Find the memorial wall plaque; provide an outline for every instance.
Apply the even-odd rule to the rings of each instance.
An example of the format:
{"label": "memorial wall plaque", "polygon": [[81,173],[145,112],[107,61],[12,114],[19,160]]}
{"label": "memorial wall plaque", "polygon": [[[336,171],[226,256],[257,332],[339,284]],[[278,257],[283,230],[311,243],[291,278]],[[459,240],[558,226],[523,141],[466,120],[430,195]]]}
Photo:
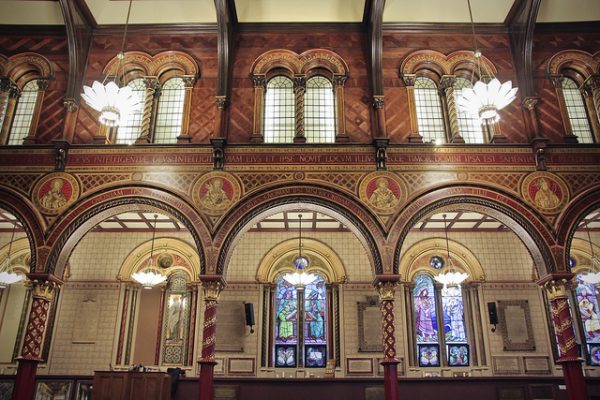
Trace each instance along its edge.
{"label": "memorial wall plaque", "polygon": [[72,343],[77,344],[92,344],[96,342],[100,312],[99,314],[100,306],[96,295],[88,294],[84,294],[80,299],[77,306],[76,320],[73,328],[72,339]]}
{"label": "memorial wall plaque", "polygon": [[357,302],[358,322],[359,352],[380,352],[383,350],[381,338],[382,338],[381,323],[381,311],[378,302],[377,296],[367,296],[366,302]]}
{"label": "memorial wall plaque", "polygon": [[508,301],[498,301],[498,306],[499,322],[503,339],[505,351],[535,351],[536,348],[534,339],[530,313],[529,305],[527,300],[512,300]]}
{"label": "memorial wall plaque", "polygon": [[216,332],[216,351],[231,352],[243,352],[243,341],[245,333],[245,318],[244,303],[241,301],[219,301],[218,310],[218,320]]}

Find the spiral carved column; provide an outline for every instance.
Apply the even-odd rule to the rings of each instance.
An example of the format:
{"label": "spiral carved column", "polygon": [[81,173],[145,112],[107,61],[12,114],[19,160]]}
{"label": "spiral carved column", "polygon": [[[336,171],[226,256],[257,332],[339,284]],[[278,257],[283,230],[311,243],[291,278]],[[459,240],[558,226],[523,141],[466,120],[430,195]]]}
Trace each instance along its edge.
{"label": "spiral carved column", "polygon": [[383,353],[384,357],[382,363],[384,370],[384,380],[385,400],[398,400],[398,389],[397,366],[399,362],[396,357],[395,342],[396,344],[395,333],[394,298],[397,282],[397,277],[393,276],[381,276],[376,278],[375,285],[378,291],[382,315],[383,349]]}
{"label": "spiral carved column", "polygon": [[202,281],[204,306],[203,339],[201,357],[199,361],[200,366],[199,387],[199,400],[212,400],[213,396],[213,383],[214,367],[216,363],[215,358],[216,332],[216,323],[218,299],[221,292],[225,285],[224,281],[219,278]]}
{"label": "spiral carved column", "polygon": [[557,362],[562,365],[568,400],[583,400],[587,399],[587,390],[585,380],[582,369],[582,359],[580,358],[573,325],[573,320],[570,309],[568,299],[568,291],[567,286],[574,274],[564,272],[552,274],[538,282],[546,288],[548,295],[552,316],[552,321],[559,349],[559,358]]}
{"label": "spiral carved column", "polygon": [[43,361],[42,357],[44,344],[50,317],[50,311],[55,292],[62,282],[51,275],[29,274],[32,302],[25,333],[20,357],[18,359],[18,366],[12,400],[34,400],[35,388],[36,375],[38,363]]}
{"label": "spiral carved column", "polygon": [[293,142],[296,143],[306,143],[304,120],[304,97],[306,90],[306,81],[305,77],[301,76],[302,77],[295,77],[294,80],[295,109],[295,136]]}
{"label": "spiral carved column", "polygon": [[147,77],[145,81],[146,87],[145,95],[142,114],[142,119],[140,129],[140,136],[136,140],[136,144],[151,143],[152,140],[151,135],[151,126],[154,104],[155,93],[159,88],[159,84],[155,77]]}

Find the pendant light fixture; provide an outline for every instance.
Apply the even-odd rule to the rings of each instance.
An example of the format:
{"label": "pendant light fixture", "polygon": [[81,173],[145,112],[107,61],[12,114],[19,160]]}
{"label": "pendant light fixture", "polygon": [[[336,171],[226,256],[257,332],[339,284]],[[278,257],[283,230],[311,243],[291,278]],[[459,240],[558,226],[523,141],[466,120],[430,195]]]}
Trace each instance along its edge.
{"label": "pendant light fixture", "polygon": [[590,247],[591,261],[590,265],[594,272],[589,272],[581,274],[580,277],[584,282],[591,284],[596,285],[600,283],[600,260],[595,254],[592,241],[591,240],[590,232],[588,222],[584,220],[584,226],[587,232],[588,242]]}
{"label": "pendant light fixture", "polygon": [[[475,66],[479,77],[479,81],[475,82],[472,88],[462,88],[462,94],[457,101],[458,106],[468,113],[472,115],[478,116],[483,123],[491,123],[499,120],[499,116],[498,111],[505,107],[515,99],[518,88],[512,88],[512,82],[508,81],[502,84],[481,59],[482,55],[477,46],[477,42],[470,0],[467,0],[472,30],[475,62]],[[473,71],[471,84],[474,81],[475,71]]]}
{"label": "pendant light fixture", "polygon": [[17,227],[17,223],[15,220],[13,227],[10,241],[7,254],[0,267],[0,289],[4,289],[10,285],[21,281],[24,279],[24,275],[10,272],[11,262],[11,255],[12,245],[14,241],[15,232]]}
{"label": "pendant light fixture", "polygon": [[151,248],[151,251],[148,262],[149,266],[142,271],[132,274],[132,279],[141,284],[144,289],[151,289],[155,286],[164,282],[166,278],[158,268],[154,267],[154,263],[153,256],[155,240],[156,228],[156,223],[158,215],[155,214],[154,217],[153,232]]}
{"label": "pendant light fixture", "polygon": [[446,214],[443,214],[446,246],[447,254],[447,262],[448,270],[444,273],[439,274],[434,278],[438,283],[443,284],[443,290],[445,290],[449,287],[457,287],[459,290],[462,283],[468,276],[468,274],[463,272],[459,272],[455,270],[450,254],[449,249],[449,245],[447,225]]}
{"label": "pendant light fixture", "polygon": [[298,288],[302,288],[309,284],[313,282],[317,279],[316,275],[305,272],[309,266],[309,262],[308,258],[302,255],[302,214],[298,214],[299,222],[299,249],[298,256],[294,259],[295,272],[285,274],[283,277],[284,280]]}
{"label": "pendant light fixture", "polygon": [[126,85],[121,86],[122,82],[120,76],[124,76],[124,49],[132,5],[132,0],[130,0],[122,40],[120,52],[117,55],[118,61],[115,66],[112,74],[110,70],[102,82],[94,81],[91,87],[87,86],[83,87],[84,91],[81,95],[88,105],[100,113],[99,119],[100,123],[109,127],[114,127],[119,125],[121,121],[125,120],[129,114],[139,109],[141,105],[139,97],[134,94],[132,89]]}

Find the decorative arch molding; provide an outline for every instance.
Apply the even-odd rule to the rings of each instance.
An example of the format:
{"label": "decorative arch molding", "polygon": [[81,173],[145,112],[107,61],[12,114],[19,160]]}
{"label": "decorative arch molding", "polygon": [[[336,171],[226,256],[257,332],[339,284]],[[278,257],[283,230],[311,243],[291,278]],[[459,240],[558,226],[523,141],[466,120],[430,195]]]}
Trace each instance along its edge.
{"label": "decorative arch molding", "polygon": [[385,268],[380,253],[379,244],[385,243],[385,235],[383,229],[374,216],[359,203],[336,191],[329,188],[297,184],[277,187],[257,192],[247,198],[233,210],[216,230],[213,246],[216,250],[215,270],[210,273],[224,276],[234,246],[242,235],[254,224],[269,214],[300,206],[325,213],[332,214],[352,230],[367,251],[375,275],[380,275],[386,273],[391,273],[391,259],[385,261],[389,268]]}
{"label": "decorative arch molding", "polygon": [[130,187],[113,188],[82,200],[73,206],[70,212],[62,217],[55,225],[48,236],[48,243],[51,248],[46,271],[62,277],[67,262],[73,249],[86,233],[103,220],[118,214],[135,210],[147,212],[158,212],[166,213],[180,221],[189,231],[195,243],[200,260],[200,273],[204,273],[205,260],[204,249],[210,246],[210,235],[202,219],[193,207],[184,200],[168,192],[148,187]]}
{"label": "decorative arch molding", "polygon": [[[309,272],[314,273],[316,272],[324,275],[329,283],[338,282],[343,282],[347,275],[342,261],[335,251],[321,241],[305,238],[302,242],[302,249],[303,255],[307,256],[310,261]],[[298,240],[296,238],[287,240],[276,245],[267,252],[260,262],[255,279],[260,283],[270,283],[274,282],[276,276],[280,274],[295,271],[295,267],[293,263],[294,258],[298,256]]]}
{"label": "decorative arch molding", "polygon": [[35,271],[38,265],[44,267],[45,263],[44,242],[45,241],[43,233],[46,229],[46,225],[43,218],[35,209],[28,199],[15,192],[0,186],[0,207],[14,215],[24,228],[31,253],[31,259],[30,266],[31,272]]}
{"label": "decorative arch molding", "polygon": [[[408,55],[401,64],[400,70],[401,76],[419,75],[423,74],[433,78],[439,83],[443,76],[450,75],[471,75],[476,74],[476,68],[474,52],[469,50],[461,50],[453,52],[447,55],[433,50],[418,50]],[[497,74],[497,70],[494,64],[487,58],[481,55],[481,59],[487,69],[495,75]]]}
{"label": "decorative arch molding", "polygon": [[593,74],[600,73],[600,53],[593,54],[580,50],[565,50],[557,53],[549,59],[548,64],[547,71],[550,76],[561,75],[573,75],[568,73],[569,70],[575,71],[578,74],[586,78]]}
{"label": "decorative arch molding", "polygon": [[[163,269],[167,276],[179,271],[183,271],[188,277],[191,282],[198,281],[200,270],[200,262],[197,251],[189,244],[181,239],[171,238],[156,238],[154,244],[154,252],[153,259],[156,265],[164,253],[173,256],[173,264],[169,267]],[[130,282],[132,274],[146,268],[152,251],[152,239],[141,244],[132,250],[124,260],[116,278],[120,281]]]}
{"label": "decorative arch molding", "polygon": [[264,76],[274,69],[283,69],[292,75],[301,75],[305,74],[312,69],[324,69],[330,72],[333,76],[340,75],[349,75],[349,69],[345,61],[337,54],[329,50],[323,49],[312,49],[299,54],[293,51],[285,49],[274,49],[261,54],[254,62],[251,67],[251,76]]}
{"label": "decorative arch molding", "polygon": [[[147,53],[139,51],[125,52],[123,69],[126,76],[133,75],[132,78],[141,76],[161,78],[166,75],[171,76],[176,75],[193,77],[197,79],[200,73],[199,66],[193,57],[184,52],[178,51],[167,51],[161,52],[153,56]],[[103,75],[107,75],[114,71],[119,61],[116,56],[108,62],[103,71]]]}
{"label": "decorative arch molding", "polygon": [[0,260],[5,260],[8,255],[8,251],[10,247],[11,265],[6,269],[10,272],[15,272],[23,274],[31,273],[30,262],[31,264],[31,250],[28,238],[20,238],[12,242],[12,247],[10,243],[9,243],[0,248]]}
{"label": "decorative arch molding", "polygon": [[[425,239],[416,243],[403,253],[399,266],[400,279],[405,282],[412,282],[414,276],[421,272],[431,273],[431,266],[417,265],[414,264],[425,257],[445,254],[446,250],[446,243],[444,238],[435,238]],[[485,282],[485,273],[481,264],[476,256],[466,247],[460,243],[449,239],[448,243],[451,256],[453,260],[458,262],[455,265],[456,269],[469,273],[469,282],[477,281],[480,282]]]}
{"label": "decorative arch molding", "polygon": [[411,202],[398,216],[391,229],[392,235],[389,239],[390,243],[396,243],[394,254],[394,273],[398,273],[402,246],[412,227],[419,221],[430,214],[437,212],[463,210],[478,212],[489,216],[498,220],[518,235],[532,257],[541,277],[550,272],[557,271],[556,257],[551,249],[555,246],[555,240],[552,230],[535,214],[526,206],[515,199],[497,191],[480,187],[458,186],[441,188],[427,193]]}
{"label": "decorative arch molding", "polygon": [[[591,261],[590,243],[586,240],[581,239],[577,238],[573,238],[570,249],[569,254],[571,256],[575,256],[577,263],[571,272],[576,274],[586,272],[600,272],[596,269]],[[600,246],[593,244],[594,255],[600,255]],[[582,259],[586,261],[586,264],[581,264]]]}
{"label": "decorative arch molding", "polygon": [[0,58],[0,71],[2,71],[2,75],[7,77],[11,80],[21,89],[26,83],[32,79],[39,79],[50,80],[54,78],[54,68],[52,64],[48,59],[41,55],[33,52],[24,52],[8,57],[4,57]]}

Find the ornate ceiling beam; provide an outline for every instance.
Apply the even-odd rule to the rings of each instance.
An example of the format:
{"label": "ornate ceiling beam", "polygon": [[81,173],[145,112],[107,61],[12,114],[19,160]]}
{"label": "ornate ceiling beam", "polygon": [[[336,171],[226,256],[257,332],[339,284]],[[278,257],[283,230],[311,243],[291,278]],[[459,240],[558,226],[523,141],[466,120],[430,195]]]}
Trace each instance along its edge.
{"label": "ornate ceiling beam", "polygon": [[384,93],[383,87],[382,64],[382,36],[383,12],[385,4],[385,0],[366,0],[364,22],[367,26],[367,41],[369,49],[369,61],[371,81],[371,89],[374,97],[380,96],[383,97]]}
{"label": "ornate ceiling beam", "polygon": [[512,10],[506,22],[509,28],[509,33],[515,66],[517,72],[518,84],[522,98],[532,97],[536,97],[533,81],[532,52],[534,31],[541,0],[516,0],[513,14]]}

